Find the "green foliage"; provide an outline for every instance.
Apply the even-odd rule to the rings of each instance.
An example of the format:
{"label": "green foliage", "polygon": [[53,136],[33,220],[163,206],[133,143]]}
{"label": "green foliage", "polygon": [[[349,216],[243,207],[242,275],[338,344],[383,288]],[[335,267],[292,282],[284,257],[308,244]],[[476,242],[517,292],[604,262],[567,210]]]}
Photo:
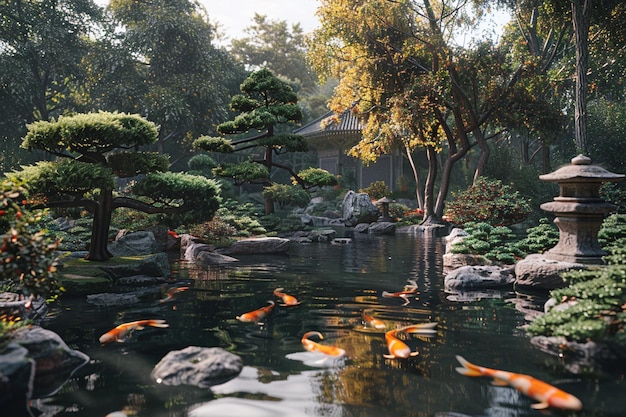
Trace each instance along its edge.
{"label": "green foliage", "polygon": [[526,237],[515,243],[515,247],[527,254],[534,253],[542,253],[556,245],[559,239],[559,231],[553,223],[546,218],[541,218],[538,225],[530,228],[526,229]]}
{"label": "green foliage", "polygon": [[512,264],[525,254],[515,247],[515,235],[507,226],[492,226],[491,224],[483,222],[470,222],[465,224],[464,230],[469,234],[465,237],[452,245],[451,252],[461,254],[483,255],[490,260],[502,263]]}
{"label": "green foliage", "polygon": [[213,170],[215,175],[227,178],[232,178],[236,185],[240,185],[248,182],[265,181],[269,176],[269,170],[263,165],[252,162],[243,162],[238,164],[224,164],[217,167]]}
{"label": "green foliage", "polygon": [[404,212],[400,218],[398,222],[398,226],[405,226],[419,224],[423,221],[424,211],[419,208],[417,209],[410,209]]}
{"label": "green foliage", "polygon": [[246,237],[252,235],[261,235],[267,233],[267,230],[263,227],[259,221],[257,212],[254,205],[250,203],[242,203],[232,200],[227,200],[217,211],[213,219],[210,221],[194,225],[189,229],[189,233],[202,239],[206,242],[221,247],[231,244],[233,240],[239,237]]}
{"label": "green foliage", "polygon": [[275,214],[268,214],[270,215],[265,215],[259,218],[260,223],[268,230],[274,231],[278,233],[286,233],[303,230],[310,229],[303,225],[302,221],[299,217],[292,214],[287,215],[286,217]]}
{"label": "green foliage", "polygon": [[158,171],[163,173],[169,169],[169,156],[156,153],[140,152],[116,152],[107,156],[107,163],[118,177],[132,177],[141,174],[145,174]]}
{"label": "green foliage", "polygon": [[23,170],[5,174],[11,179],[27,183],[33,197],[52,200],[65,197],[76,198],[81,197],[94,190],[101,189],[114,189],[114,177],[111,169],[103,165],[82,162],[70,159],[65,159],[57,162],[47,161],[41,161],[33,165],[21,167]]}
{"label": "green foliage", "polygon": [[605,219],[599,232],[598,233],[598,241],[603,246],[613,245],[617,240],[626,238],[626,214],[612,214]]}
{"label": "green foliage", "polygon": [[282,207],[287,206],[292,206],[305,207],[309,202],[311,197],[309,193],[301,188],[300,187],[282,184],[275,184],[264,188],[262,193],[263,197],[277,203]]}
{"label": "green foliage", "polygon": [[607,182],[603,183],[600,189],[600,196],[606,201],[616,205],[616,212],[622,214],[626,214],[626,190],[622,189],[622,184]]}
{"label": "green foliage", "polygon": [[314,89],[316,78],[306,59],[306,52],[305,37],[300,26],[296,25],[289,28],[286,21],[277,21],[269,20],[263,15],[255,14],[253,18],[254,24],[246,28],[246,36],[240,39],[233,39],[231,45],[231,53],[247,66],[255,69],[266,66],[274,73],[302,83],[303,89],[310,91]]}
{"label": "green foliage", "polygon": [[302,135],[288,134],[279,134],[257,140],[257,145],[271,147],[280,153],[291,152],[305,152],[309,150],[307,140]]}
{"label": "green foliage", "polygon": [[10,283],[14,290],[28,296],[49,298],[58,295],[62,289],[55,277],[56,250],[58,243],[51,240],[47,237],[45,230],[41,230],[38,225],[42,215],[42,211],[31,211],[28,207],[25,188],[5,179],[2,183],[2,194],[0,198],[0,222],[3,233],[1,237],[0,258],[0,280]]}
{"label": "green foliage", "polygon": [[551,291],[550,296],[556,300],[569,301],[570,305],[563,308],[554,308],[531,322],[527,329],[531,335],[562,336],[569,340],[583,342],[589,340],[626,346],[626,317],[623,307],[626,303],[626,242],[626,238],[623,234],[626,223],[626,215],[611,215],[605,222],[599,234],[604,236],[604,248],[609,254],[605,258],[607,265],[583,270],[566,272],[563,277],[567,286]]}
{"label": "green foliage", "polygon": [[369,185],[369,186],[359,190],[360,193],[366,193],[373,200],[377,200],[386,196],[391,196],[391,190],[384,181],[375,181]]}
{"label": "green foliage", "polygon": [[462,225],[468,222],[485,222],[495,226],[504,226],[518,223],[524,220],[531,211],[529,201],[510,186],[504,185],[501,181],[480,177],[473,185],[461,192],[453,193],[451,199],[446,206],[446,214],[452,223]]}
{"label": "green foliage", "polygon": [[[338,184],[338,180],[336,176],[321,168],[310,167],[305,169],[298,172],[298,177],[304,181],[309,187],[317,186],[315,187],[333,186]],[[292,179],[295,184],[295,179],[292,178]]]}
{"label": "green foliage", "polygon": [[195,148],[203,150],[207,152],[228,153],[234,153],[234,148],[232,144],[228,139],[217,137],[202,136],[198,138],[193,142],[194,149]]}
{"label": "green foliage", "polygon": [[[137,147],[154,143],[157,139],[158,133],[156,126],[151,122],[138,115],[104,112],[78,114],[71,116],[62,116],[56,121],[38,121],[28,125],[28,131],[21,146],[29,150],[38,149],[53,152],[60,152],[64,151],[81,154],[95,153],[102,154],[118,148]],[[100,162],[99,159],[92,162]]]}
{"label": "green foliage", "polygon": [[405,215],[407,213],[411,212],[411,209],[407,206],[403,204],[395,202],[389,204],[389,213],[392,218],[397,219],[402,219]]}
{"label": "green foliage", "polygon": [[138,182],[133,186],[132,191],[137,195],[146,197],[165,207],[179,206],[181,201],[184,206],[188,208],[189,214],[196,218],[211,218],[218,208],[221,201],[219,184],[214,180],[201,176],[190,175],[182,173],[166,172],[160,173],[150,173],[142,180]]}
{"label": "green foliage", "polygon": [[207,154],[197,154],[192,157],[188,161],[187,165],[189,169],[189,174],[196,175],[211,176],[213,168],[217,167],[217,162]]}
{"label": "green foliage", "polygon": [[614,101],[608,98],[599,98],[591,101],[587,104],[589,116],[587,126],[589,154],[593,156],[594,162],[598,163],[608,170],[617,173],[626,173],[626,163],[624,159],[626,152],[626,144],[623,139],[626,135],[626,106],[621,98]]}

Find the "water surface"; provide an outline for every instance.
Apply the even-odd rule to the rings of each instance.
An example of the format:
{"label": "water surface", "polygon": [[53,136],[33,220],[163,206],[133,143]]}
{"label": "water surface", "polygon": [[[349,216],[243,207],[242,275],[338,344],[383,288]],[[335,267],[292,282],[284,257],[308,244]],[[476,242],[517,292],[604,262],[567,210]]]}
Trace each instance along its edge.
{"label": "water surface", "polygon": [[[508,291],[492,291],[487,298],[465,300],[464,295],[446,294],[442,288],[443,277],[442,266],[443,241],[437,238],[399,234],[391,237],[362,236],[345,245],[314,244],[296,245],[284,256],[242,256],[235,266],[201,268],[176,264],[171,285],[190,285],[190,290],[177,294],[174,301],[160,304],[156,298],[131,306],[99,307],[86,303],[83,298],[64,298],[44,326],[57,332],[71,347],[82,351],[92,358],[56,395],[33,402],[35,416],[103,416],[116,410],[129,409],[139,417],[227,416],[231,417],[298,416],[368,417],[397,416],[459,417],[468,416],[525,416],[566,415],[608,417],[626,416],[624,367],[618,364],[608,373],[575,375],[566,370],[567,361],[546,354],[532,347],[523,329],[526,313],[517,308],[526,299]],[[211,390],[159,385],[149,378],[152,368],[167,352],[191,346],[221,347],[242,357],[245,365],[240,376]],[[586,410],[575,414],[550,410],[541,412],[530,408],[533,401],[511,388],[491,386],[488,380],[471,378],[456,373],[456,354],[480,365],[530,374],[580,397]],[[364,331],[360,313],[366,308],[390,328],[428,321],[438,322],[437,334],[431,338],[411,336],[404,341],[420,355],[406,360],[388,360],[382,356],[387,353],[383,334]],[[146,318],[166,319],[170,329],[145,329],[126,342],[100,347],[98,337],[119,323]],[[277,308],[263,326],[236,321],[236,316],[267,304],[277,286],[302,301],[299,306]],[[320,364],[303,349],[299,338],[310,330],[320,331],[326,338],[321,342],[338,346],[347,351],[347,360]],[[420,292],[407,306],[399,299],[381,298],[382,291],[400,291],[409,280],[416,280]]]}

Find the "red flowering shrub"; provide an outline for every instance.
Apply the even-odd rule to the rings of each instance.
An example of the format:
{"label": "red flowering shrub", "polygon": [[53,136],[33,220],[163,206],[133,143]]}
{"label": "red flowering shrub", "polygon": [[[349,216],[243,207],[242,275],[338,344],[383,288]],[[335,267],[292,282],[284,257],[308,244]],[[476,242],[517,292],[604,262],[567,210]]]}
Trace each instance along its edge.
{"label": "red flowering shrub", "polygon": [[465,190],[457,193],[452,193],[452,199],[447,202],[445,214],[450,222],[461,225],[470,222],[484,222],[494,226],[506,226],[521,222],[526,219],[531,210],[529,200],[521,195],[518,191],[514,191],[511,186],[502,184],[501,180],[493,180],[481,177],[471,186]]}
{"label": "red flowering shrub", "polygon": [[38,227],[42,212],[29,210],[25,189],[6,180],[2,183],[0,198],[0,227],[3,233],[0,239],[0,281],[4,282],[10,289],[28,296],[36,297],[41,296],[46,298],[57,295],[61,290],[55,277],[56,254],[57,242],[53,241],[47,237],[45,232]]}

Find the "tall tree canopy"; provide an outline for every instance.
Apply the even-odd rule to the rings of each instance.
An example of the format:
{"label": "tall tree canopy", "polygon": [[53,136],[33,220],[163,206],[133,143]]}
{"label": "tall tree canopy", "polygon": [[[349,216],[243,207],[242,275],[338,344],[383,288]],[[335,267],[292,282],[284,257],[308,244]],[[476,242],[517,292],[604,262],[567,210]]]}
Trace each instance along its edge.
{"label": "tall tree canopy", "polygon": [[[168,172],[168,158],[164,155],[134,151],[140,147],[151,144],[157,139],[158,133],[156,126],[140,116],[121,113],[100,112],[61,117],[56,121],[38,121],[30,125],[22,146],[30,150],[43,150],[57,157],[57,161],[43,161],[7,175],[18,183],[26,182],[31,192],[31,199],[46,207],[83,207],[93,214],[92,236],[87,259],[95,261],[103,261],[112,257],[107,248],[108,235],[112,212],[117,208],[126,207],[149,213],[182,213],[193,211],[197,218],[210,219],[220,204],[219,187],[215,181],[199,176]],[[115,193],[115,177],[128,177],[143,175],[133,188],[133,193],[140,198]]]}
{"label": "tall tree canopy", "polygon": [[84,71],[81,65],[82,58],[88,50],[88,38],[101,16],[100,10],[92,0],[14,0],[0,2],[0,100],[11,103],[17,116],[28,122],[39,120],[48,120],[51,116],[58,115],[71,106],[69,99]]}
{"label": "tall tree canopy", "polygon": [[192,137],[212,129],[214,125],[228,119],[228,98],[237,91],[237,81],[242,77],[243,67],[235,62],[226,51],[214,45],[214,28],[208,21],[205,10],[196,2],[188,0],[111,0],[108,8],[113,18],[111,29],[99,43],[91,58],[94,64],[91,68],[91,95],[100,100],[101,108],[140,113],[160,126],[156,151],[179,156],[182,149],[190,147]]}
{"label": "tall tree canopy", "polygon": [[264,68],[268,69],[277,76],[286,78],[293,81],[298,81],[305,93],[315,90],[317,79],[306,59],[306,48],[305,37],[299,24],[293,24],[290,28],[285,20],[269,20],[266,16],[255,13],[253,20],[253,24],[245,29],[246,37],[232,40],[231,45],[231,53],[250,70],[254,71]]}
{"label": "tall tree canopy", "polygon": [[[350,150],[351,154],[365,160],[373,160],[399,142],[410,151],[418,147],[425,148],[428,158],[428,175],[424,187],[424,213],[432,221],[438,221],[442,216],[453,166],[475,147],[480,150],[474,177],[481,176],[489,156],[488,140],[498,134],[498,113],[510,106],[515,96],[516,84],[525,69],[524,65],[512,66],[505,51],[488,41],[475,44],[471,49],[457,49],[452,42],[458,30],[470,30],[481,10],[470,5],[483,6],[487,3],[464,1],[413,0],[400,2],[385,0],[322,0],[318,12],[322,26],[317,30],[311,43],[311,58],[319,72],[337,77],[340,81],[331,104],[333,109],[339,112],[358,104],[355,109],[365,122],[362,140]],[[440,173],[438,157],[443,159]],[[433,200],[438,187],[437,201]]]}

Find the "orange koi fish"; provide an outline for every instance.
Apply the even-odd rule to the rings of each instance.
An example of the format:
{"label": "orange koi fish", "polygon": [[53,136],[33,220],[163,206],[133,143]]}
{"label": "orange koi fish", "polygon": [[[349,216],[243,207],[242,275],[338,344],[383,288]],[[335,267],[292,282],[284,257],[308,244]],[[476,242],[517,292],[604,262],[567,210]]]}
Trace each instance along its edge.
{"label": "orange koi fish", "polygon": [[269,305],[250,312],[248,312],[236,317],[236,319],[243,322],[247,322],[261,324],[260,321],[269,315],[273,309],[275,305],[274,301],[268,300]]}
{"label": "orange koi fish", "polygon": [[456,368],[457,372],[464,375],[474,377],[490,377],[494,379],[494,384],[499,385],[508,385],[516,389],[526,395],[538,401],[538,403],[533,404],[532,408],[540,410],[550,407],[577,411],[583,408],[582,402],[576,397],[540,380],[528,375],[487,368],[470,363],[462,357],[457,355],[456,357],[463,367]]}
{"label": "orange koi fish", "polygon": [[294,306],[300,304],[300,303],[295,297],[282,292],[283,288],[276,288],[273,292],[273,294],[277,297],[282,299],[283,303],[279,305],[283,306]]}
{"label": "orange koi fish", "polygon": [[386,326],[384,322],[368,314],[367,313],[365,309],[362,313],[362,317],[365,323],[365,325],[376,329],[381,329],[381,330],[386,328]]}
{"label": "orange koi fish", "polygon": [[415,333],[427,335],[436,333],[435,327],[437,326],[437,322],[428,322],[424,323],[416,324],[399,328],[397,331],[401,331],[406,333],[410,333],[414,334]]}
{"label": "orange koi fish", "polygon": [[388,359],[406,359],[412,356],[416,356],[420,353],[417,351],[412,352],[409,346],[397,338],[398,329],[396,329],[385,333],[385,339],[387,343],[389,354],[384,354],[383,356]]}
{"label": "orange koi fish", "polygon": [[163,299],[159,300],[161,304],[162,303],[168,302],[173,300],[176,293],[188,290],[189,288],[188,286],[184,286],[182,287],[174,287],[169,289]]}
{"label": "orange koi fish", "polygon": [[113,342],[122,342],[129,334],[135,330],[141,330],[148,326],[162,328],[166,328],[170,326],[164,320],[152,319],[145,320],[142,320],[130,322],[118,325],[118,326],[102,335],[99,339],[99,342],[103,345]]}
{"label": "orange koi fish", "polygon": [[402,291],[394,292],[392,293],[385,291],[382,292],[382,296],[385,298],[401,298],[405,300],[404,305],[410,304],[409,296],[415,294],[417,291],[418,286],[415,280],[407,280],[411,285],[406,285]]}
{"label": "orange koi fish", "polygon": [[307,351],[314,352],[319,352],[329,356],[338,357],[342,357],[346,354],[345,350],[334,346],[322,345],[309,339],[310,336],[318,336],[320,340],[323,340],[323,336],[320,332],[314,331],[309,331],[302,336],[301,342],[304,347]]}

